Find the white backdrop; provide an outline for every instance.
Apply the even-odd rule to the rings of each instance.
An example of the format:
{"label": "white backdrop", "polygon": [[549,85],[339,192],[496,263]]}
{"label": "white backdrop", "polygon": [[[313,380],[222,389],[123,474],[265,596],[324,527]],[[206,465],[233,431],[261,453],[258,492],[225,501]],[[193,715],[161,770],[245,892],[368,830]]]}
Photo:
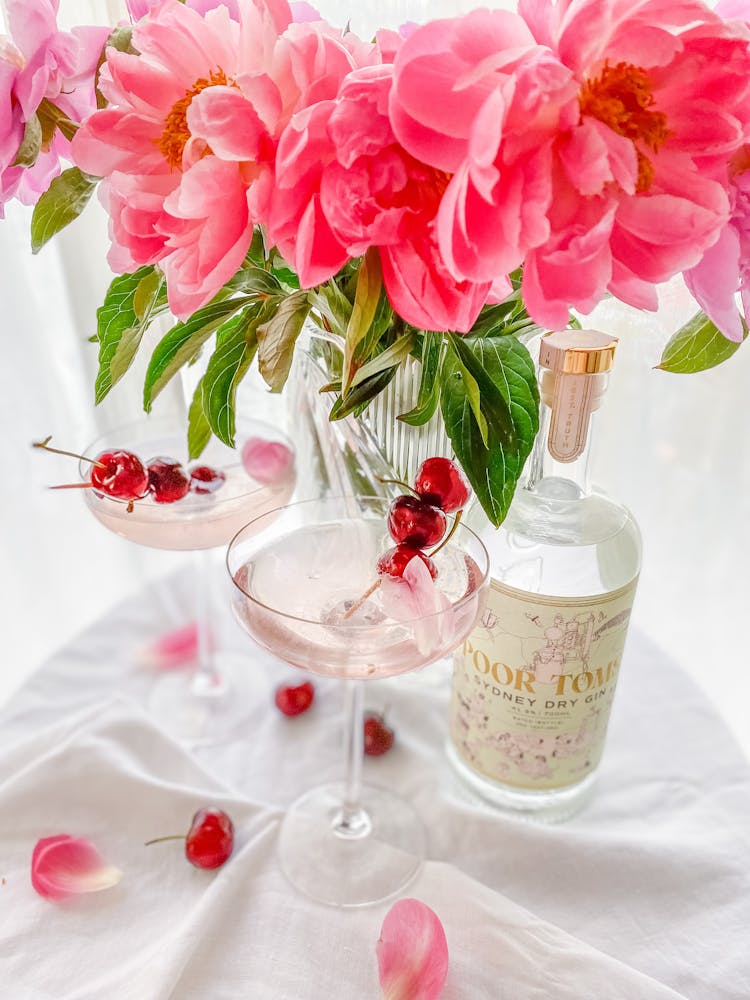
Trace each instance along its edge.
{"label": "white backdrop", "polygon": [[[0,292],[3,352],[0,367],[0,451],[2,520],[0,524],[2,661],[0,699],[5,698],[44,657],[144,581],[179,566],[180,557],[135,548],[100,530],[75,493],[48,493],[46,485],[75,479],[75,463],[31,452],[30,440],[52,433],[62,446],[84,446],[98,427],[134,419],[140,408],[140,379],[135,371],[95,413],[92,388],[97,349],[86,341],[93,329],[95,310],[111,277],[103,264],[107,225],[97,205],[35,259],[29,251],[27,210],[12,204],[0,229]],[[672,376],[652,370],[671,330],[692,312],[683,288],[677,281],[664,290],[658,316],[641,315],[611,302],[600,307],[588,323],[620,336],[621,344],[594,456],[594,479],[633,508],[644,533],[644,566],[635,615],[636,621],[695,677],[750,752],[748,603],[750,599],[750,440],[747,411],[750,388],[750,347],[744,347],[727,365],[697,376]],[[357,6],[352,25],[368,31],[374,23],[448,13],[475,6],[466,2],[403,2]],[[110,22],[119,5],[101,0],[60,0],[63,24]],[[342,23],[348,17],[347,5],[330,0],[317,6]],[[180,405],[177,390],[159,403],[166,408]]]}

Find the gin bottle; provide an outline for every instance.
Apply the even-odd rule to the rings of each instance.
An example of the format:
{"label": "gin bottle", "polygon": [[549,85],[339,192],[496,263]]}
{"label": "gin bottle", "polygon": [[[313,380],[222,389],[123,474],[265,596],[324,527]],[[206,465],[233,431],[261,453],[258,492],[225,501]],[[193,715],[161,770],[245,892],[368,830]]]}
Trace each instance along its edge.
{"label": "gin bottle", "polygon": [[482,621],[455,655],[448,753],[454,767],[473,790],[492,804],[550,821],[564,819],[583,805],[591,792],[602,753],[640,567],[641,546],[639,530],[629,510],[590,486],[588,469],[593,422],[604,399],[617,341],[599,332],[566,330],[545,335],[540,341],[540,428],[522,485],[501,528],[481,532],[491,557],[492,583]]}

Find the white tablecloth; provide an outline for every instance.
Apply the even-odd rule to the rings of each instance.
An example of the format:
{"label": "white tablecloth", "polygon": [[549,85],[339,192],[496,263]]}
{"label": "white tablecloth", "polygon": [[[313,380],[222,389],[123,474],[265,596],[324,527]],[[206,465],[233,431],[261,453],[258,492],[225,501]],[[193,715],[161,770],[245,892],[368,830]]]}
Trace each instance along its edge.
{"label": "white tablecloth", "polygon": [[[11,1000],[361,1000],[379,997],[374,947],[388,903],[356,911],[338,911],[305,901],[287,885],[274,860],[278,823],[285,804],[311,786],[340,776],[339,692],[334,682],[318,680],[316,704],[309,714],[289,722],[269,706],[272,685],[292,671],[255,650],[221,605],[222,639],[267,678],[268,699],[254,707],[242,738],[189,753],[159,732],[139,707],[154,675],[133,666],[133,649],[189,615],[189,580],[173,578],[127,604],[71,644],[37,673],[0,716],[0,875],[0,995]],[[750,770],[713,710],[684,674],[636,631],[627,648],[597,797],[579,816],[561,826],[531,825],[486,809],[465,798],[443,760],[448,678],[436,686],[407,679],[371,683],[368,706],[388,706],[398,743],[387,757],[365,760],[365,779],[392,787],[415,803],[429,829],[429,863],[407,892],[434,907],[445,927],[452,959],[444,1000],[668,1000],[747,1000],[750,995]],[[126,875],[115,889],[57,905],[37,897],[29,883],[29,858],[37,838],[61,832],[89,836]],[[239,838],[234,858],[217,874],[196,871],[184,861],[179,843],[143,848],[144,839],[183,830],[194,810],[207,802],[218,803],[234,817]]]}

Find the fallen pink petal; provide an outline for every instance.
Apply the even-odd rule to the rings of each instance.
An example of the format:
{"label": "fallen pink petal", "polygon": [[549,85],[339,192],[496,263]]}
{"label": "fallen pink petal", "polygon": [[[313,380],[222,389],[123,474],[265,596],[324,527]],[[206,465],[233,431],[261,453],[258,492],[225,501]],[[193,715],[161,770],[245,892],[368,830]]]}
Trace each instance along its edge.
{"label": "fallen pink petal", "polygon": [[278,482],[286,478],[293,466],[293,452],[281,442],[252,437],[243,445],[241,453],[243,466],[248,475],[260,483],[271,484]]}
{"label": "fallen pink petal", "polygon": [[195,622],[191,622],[161,635],[154,641],[140,650],[138,658],[142,665],[151,668],[161,670],[170,670],[194,664],[198,657],[198,627]]}
{"label": "fallen pink petal", "polygon": [[58,900],[79,894],[95,892],[110,888],[119,883],[122,877],[121,871],[105,862],[92,842],[87,839],[63,834],[40,839],[34,847],[31,863],[31,883],[37,893],[47,899]]}
{"label": "fallen pink petal", "polygon": [[376,949],[383,1000],[437,1000],[441,996],[448,972],[449,959],[447,942],[441,921],[432,909],[417,899],[400,899],[391,907],[384,920]]}

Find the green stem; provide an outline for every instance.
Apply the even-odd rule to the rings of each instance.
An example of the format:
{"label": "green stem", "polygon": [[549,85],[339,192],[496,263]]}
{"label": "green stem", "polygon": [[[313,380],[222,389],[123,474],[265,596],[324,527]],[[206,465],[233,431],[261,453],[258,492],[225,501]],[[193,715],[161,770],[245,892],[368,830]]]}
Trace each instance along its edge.
{"label": "green stem", "polygon": [[144,846],[149,846],[153,844],[158,843],[174,840],[185,840],[187,836],[183,835],[171,835],[153,839],[148,841],[144,843]]}
{"label": "green stem", "polygon": [[437,547],[433,551],[429,553],[430,558],[434,557],[438,552],[446,546],[459,526],[463,512],[463,510],[459,510],[456,514],[450,530]]}

